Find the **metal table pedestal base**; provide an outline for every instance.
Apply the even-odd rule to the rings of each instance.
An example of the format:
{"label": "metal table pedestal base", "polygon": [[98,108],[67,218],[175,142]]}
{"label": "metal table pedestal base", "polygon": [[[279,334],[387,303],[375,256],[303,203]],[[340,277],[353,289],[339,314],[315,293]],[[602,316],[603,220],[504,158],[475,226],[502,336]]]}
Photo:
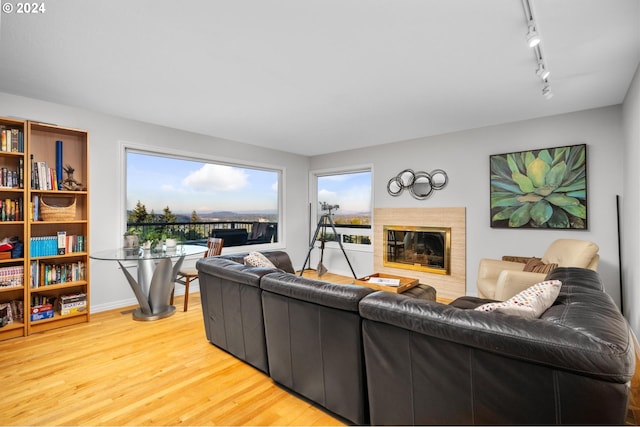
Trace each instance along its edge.
{"label": "metal table pedestal base", "polygon": [[164,312],[156,314],[147,315],[142,312],[141,308],[137,308],[137,309],[133,311],[132,316],[133,320],[140,321],[153,321],[172,316],[176,310],[176,306],[169,306]]}

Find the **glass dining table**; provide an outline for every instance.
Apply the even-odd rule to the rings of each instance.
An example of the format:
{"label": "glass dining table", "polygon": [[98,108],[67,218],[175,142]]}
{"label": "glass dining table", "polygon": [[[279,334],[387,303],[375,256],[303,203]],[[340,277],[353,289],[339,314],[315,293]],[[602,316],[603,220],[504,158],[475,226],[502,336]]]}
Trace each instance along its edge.
{"label": "glass dining table", "polygon": [[[177,274],[181,267],[185,257],[193,255],[202,254],[207,251],[207,247],[199,245],[178,245],[174,248],[154,251],[140,248],[122,248],[100,251],[90,254],[90,258],[97,260],[115,261],[119,264],[133,291],[139,304],[139,308],[135,309],[132,314],[133,320],[146,321],[152,321],[171,316],[175,311],[175,307],[169,303]],[[137,261],[137,279],[132,275],[124,264],[130,261]]]}

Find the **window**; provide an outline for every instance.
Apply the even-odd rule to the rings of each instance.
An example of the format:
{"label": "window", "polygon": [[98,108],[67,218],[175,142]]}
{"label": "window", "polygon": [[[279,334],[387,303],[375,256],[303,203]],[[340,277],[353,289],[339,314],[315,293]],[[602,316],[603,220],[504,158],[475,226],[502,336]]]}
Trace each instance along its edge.
{"label": "window", "polygon": [[[354,171],[344,171],[318,172],[314,173],[316,179],[317,223],[321,221],[323,214],[331,213],[340,239],[345,247],[360,248],[364,245],[371,248],[371,220],[372,216],[371,179],[371,170],[356,170]],[[325,240],[337,240],[329,226]]]}
{"label": "window", "polygon": [[252,167],[245,165],[226,164],[209,160],[182,157],[175,155],[137,150],[126,146],[126,218],[127,230],[140,234],[142,240],[165,237],[174,237],[180,240],[193,243],[204,243],[208,237],[224,234],[225,247],[258,244],[274,243],[278,241],[281,170]]}

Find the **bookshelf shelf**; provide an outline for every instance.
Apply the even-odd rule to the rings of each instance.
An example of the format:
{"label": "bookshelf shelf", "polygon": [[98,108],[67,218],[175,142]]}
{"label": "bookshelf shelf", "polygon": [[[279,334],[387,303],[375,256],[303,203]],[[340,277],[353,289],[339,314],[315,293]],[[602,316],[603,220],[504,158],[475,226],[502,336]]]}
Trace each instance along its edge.
{"label": "bookshelf shelf", "polygon": [[0,328],[0,340],[5,340],[24,336],[24,330],[26,329],[26,325],[22,322],[18,322],[14,321],[13,323],[5,325],[4,327]]}
{"label": "bookshelf shelf", "polygon": [[89,255],[85,252],[72,252],[67,254],[59,255],[40,256],[36,256],[29,258],[33,261],[36,260],[40,261],[47,260],[59,260],[67,258],[87,257],[85,256]]}
{"label": "bookshelf shelf", "polygon": [[0,293],[6,293],[20,291],[24,291],[24,286],[16,286],[14,287],[0,287]]}
{"label": "bookshelf shelf", "polygon": [[82,287],[87,285],[87,281],[75,281],[71,282],[61,283],[59,284],[45,285],[35,288],[31,288],[30,291],[33,294],[64,289]]}
{"label": "bookshelf shelf", "polygon": [[[89,217],[89,161],[88,131],[11,118],[0,118],[0,183],[0,239],[15,235],[24,246],[24,257],[0,259],[0,269],[12,269],[8,272],[21,271],[23,286],[15,287],[0,287],[0,311],[5,304],[22,302],[23,322],[15,321],[0,328],[0,341],[90,320],[89,319]],[[33,306],[48,303],[69,294],[86,294],[86,311],[76,314],[62,316],[56,313],[50,318],[31,321],[31,310]],[[75,214],[69,220],[55,221],[34,221],[41,200],[56,197],[75,199]],[[71,281],[32,288],[31,284],[40,282],[46,267],[49,274],[64,274],[65,281],[68,273],[82,271],[82,280]],[[62,240],[57,240],[64,249],[64,254],[50,254],[58,251],[57,245],[52,251],[43,251],[32,242],[54,237]],[[39,255],[47,252],[47,256],[35,256],[37,247]],[[82,241],[83,247],[78,246],[77,241]]]}
{"label": "bookshelf shelf", "polygon": [[32,221],[30,224],[34,226],[52,224],[86,224],[88,220],[78,220],[58,221],[46,221],[41,220],[37,221]]}
{"label": "bookshelf shelf", "polygon": [[74,196],[86,195],[89,193],[86,191],[81,190],[77,191],[55,190],[40,190],[32,189],[30,194],[47,194],[59,196],[65,195]]}

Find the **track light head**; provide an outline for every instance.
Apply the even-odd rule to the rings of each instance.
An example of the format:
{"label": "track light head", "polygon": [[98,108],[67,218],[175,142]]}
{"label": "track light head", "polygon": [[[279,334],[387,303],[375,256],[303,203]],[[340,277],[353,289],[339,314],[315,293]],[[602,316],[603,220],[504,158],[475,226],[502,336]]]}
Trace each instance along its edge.
{"label": "track light head", "polygon": [[531,21],[528,28],[528,32],[526,37],[527,41],[529,47],[533,48],[539,44],[541,40],[540,36],[536,30],[535,25]]}
{"label": "track light head", "polygon": [[548,100],[552,98],[553,97],[553,93],[551,91],[550,86],[548,82],[546,82],[542,90],[542,94],[544,98]]}
{"label": "track light head", "polygon": [[550,73],[550,71],[545,67],[544,63],[540,62],[538,64],[538,70],[537,68],[536,73],[543,81],[545,80],[549,77]]}

